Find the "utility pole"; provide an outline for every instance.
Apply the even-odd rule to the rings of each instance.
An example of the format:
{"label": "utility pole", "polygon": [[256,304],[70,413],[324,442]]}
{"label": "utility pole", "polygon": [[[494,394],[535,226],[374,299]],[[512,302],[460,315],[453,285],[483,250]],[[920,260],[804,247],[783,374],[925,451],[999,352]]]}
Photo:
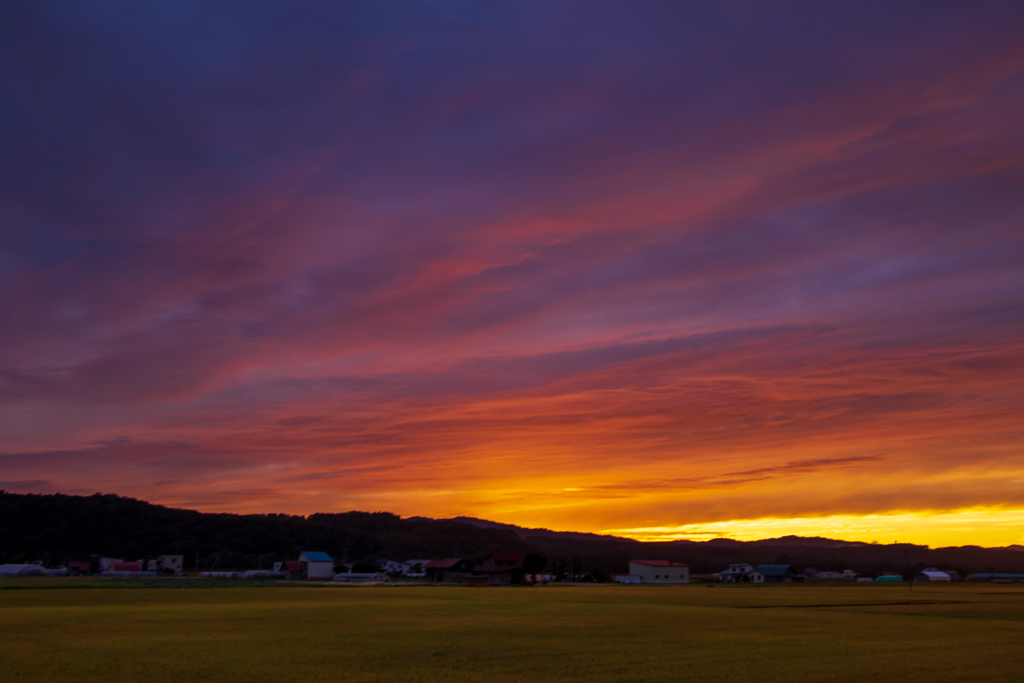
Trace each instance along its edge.
{"label": "utility pole", "polygon": [[909,580],[909,592],[912,592],[913,588],[914,576],[910,568],[909,561],[909,550],[905,547],[905,565],[908,572]]}

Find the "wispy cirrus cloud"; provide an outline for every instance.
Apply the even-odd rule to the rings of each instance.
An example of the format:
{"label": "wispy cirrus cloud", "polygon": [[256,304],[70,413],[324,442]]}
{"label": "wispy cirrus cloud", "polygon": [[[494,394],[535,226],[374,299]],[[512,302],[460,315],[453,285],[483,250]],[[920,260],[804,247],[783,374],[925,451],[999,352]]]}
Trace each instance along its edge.
{"label": "wispy cirrus cloud", "polygon": [[968,10],[926,3],[767,8],[655,2],[597,8],[568,2],[461,8],[427,2],[339,6],[269,3],[256,8],[185,3],[135,12],[14,2],[0,11],[0,69],[14,104],[0,116],[0,362],[0,456],[5,478],[26,489],[105,490],[207,509],[306,512],[357,507],[591,529],[812,512],[819,515],[1022,504],[1014,482],[1023,469],[1020,430],[1024,240],[1021,235],[1024,141],[1017,118],[1024,100],[1020,7],[987,1]]}

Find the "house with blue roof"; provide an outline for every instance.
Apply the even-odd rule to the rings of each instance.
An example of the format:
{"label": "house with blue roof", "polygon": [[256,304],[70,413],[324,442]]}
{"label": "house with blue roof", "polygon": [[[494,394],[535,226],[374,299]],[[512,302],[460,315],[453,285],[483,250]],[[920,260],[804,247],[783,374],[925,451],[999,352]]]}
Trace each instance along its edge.
{"label": "house with blue roof", "polygon": [[311,579],[332,579],[334,576],[334,563],[333,558],[326,553],[315,551],[303,551],[299,556],[299,565],[306,578]]}
{"label": "house with blue roof", "polygon": [[793,582],[796,578],[796,573],[792,566],[788,564],[765,564],[756,566],[756,571],[760,573],[764,576],[764,582]]}

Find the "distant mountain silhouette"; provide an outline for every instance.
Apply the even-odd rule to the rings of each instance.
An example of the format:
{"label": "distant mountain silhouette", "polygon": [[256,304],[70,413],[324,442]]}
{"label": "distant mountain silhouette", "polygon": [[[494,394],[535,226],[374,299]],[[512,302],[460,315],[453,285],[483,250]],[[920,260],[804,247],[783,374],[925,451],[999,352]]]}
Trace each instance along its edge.
{"label": "distant mountain silhouette", "polygon": [[635,542],[631,539],[609,535],[604,535],[584,532],[562,531],[554,531],[544,528],[531,528],[496,522],[472,517],[461,516],[440,521],[451,521],[469,524],[479,528],[488,528],[508,530],[516,533],[519,538],[524,539],[535,537],[583,539],[587,540],[606,539]]}
{"label": "distant mountain silhouette", "polygon": [[43,561],[54,564],[98,554],[134,560],[164,554],[185,554],[186,568],[267,568],[274,560],[295,559],[301,550],[323,550],[340,562],[386,559],[461,557],[477,561],[495,552],[540,553],[548,557],[550,573],[572,570],[602,578],[613,572],[626,572],[629,559],[672,559],[690,564],[692,574],[712,573],[734,562],[793,564],[799,572],[809,567],[877,574],[884,571],[909,574],[930,566],[966,574],[977,571],[1024,572],[1024,546],[1015,545],[1004,548],[969,546],[931,549],[913,544],[875,544],[814,537],[791,536],[747,542],[718,538],[706,541],[643,542],[615,536],[524,527],[468,517],[450,519],[404,518],[385,512],[319,513],[307,516],[275,514],[235,515],[182,510],[109,494],[88,496],[16,494],[0,492],[0,562]]}

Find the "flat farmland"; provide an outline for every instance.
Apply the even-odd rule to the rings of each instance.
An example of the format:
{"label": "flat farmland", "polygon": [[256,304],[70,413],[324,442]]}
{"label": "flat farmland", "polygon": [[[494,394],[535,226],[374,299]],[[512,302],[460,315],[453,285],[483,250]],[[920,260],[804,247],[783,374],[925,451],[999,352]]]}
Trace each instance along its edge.
{"label": "flat farmland", "polygon": [[0,668],[4,681],[144,681],[148,683],[195,681],[353,681],[494,682],[509,681],[851,681],[941,682],[945,681],[1024,681],[1024,587],[971,585],[862,586],[570,586],[517,588],[411,587],[109,587],[100,581],[8,580],[0,583]]}

